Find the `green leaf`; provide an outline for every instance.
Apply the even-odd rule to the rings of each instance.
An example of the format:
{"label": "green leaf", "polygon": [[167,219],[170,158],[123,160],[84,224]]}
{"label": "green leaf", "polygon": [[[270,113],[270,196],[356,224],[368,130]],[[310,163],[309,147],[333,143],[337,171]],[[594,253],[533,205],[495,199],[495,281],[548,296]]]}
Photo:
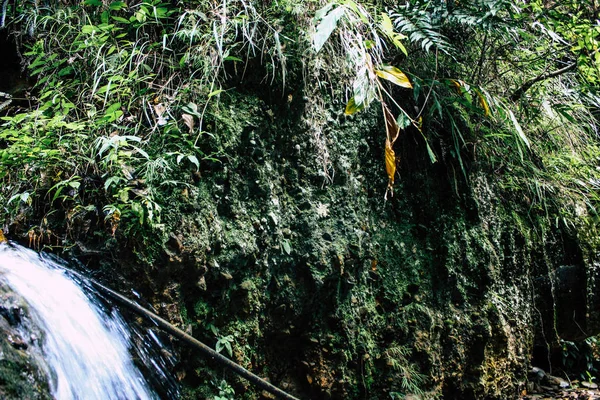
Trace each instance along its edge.
{"label": "green leaf", "polygon": [[355,103],[355,99],[356,98],[352,97],[347,104],[345,110],[345,114],[348,115],[352,115],[359,111],[360,111],[364,108],[364,104],[357,104]]}
{"label": "green leaf", "polygon": [[194,103],[189,102],[186,106],[182,106],[182,110],[187,113],[190,114],[199,118],[202,118],[202,116],[198,111],[198,106]]}
{"label": "green leaf", "polygon": [[197,170],[199,170],[199,161],[197,157],[193,155],[188,155],[190,156],[187,156],[189,161],[196,166]]}
{"label": "green leaf", "polygon": [[112,19],[118,22],[120,22],[126,24],[130,24],[130,21],[128,19],[121,17],[115,16],[111,16]]}
{"label": "green leaf", "polygon": [[101,0],[85,0],[84,5],[91,6],[102,6],[102,4]]}
{"label": "green leaf", "polygon": [[426,140],[426,145],[429,157],[431,162],[434,163],[438,160],[437,159],[432,149],[427,141]]}
{"label": "green leaf", "polygon": [[96,26],[90,25],[85,25],[81,27],[81,32],[85,34],[88,34],[96,32],[98,30]]}
{"label": "green leaf", "polygon": [[229,341],[226,341],[224,344],[225,347],[230,357],[234,356],[233,355],[232,347]]}
{"label": "green leaf", "polygon": [[290,255],[292,250],[291,247],[289,240],[286,239],[282,241],[282,245],[283,249],[284,250],[286,254]]}
{"label": "green leaf", "polygon": [[515,129],[519,136],[521,138],[528,148],[530,148],[530,143],[526,136],[525,135],[520,125],[512,111],[509,109],[507,110],[515,128]]}
{"label": "green leaf", "polygon": [[322,18],[318,26],[317,26],[315,34],[313,36],[313,44],[314,48],[317,53],[321,50],[323,46],[330,36],[333,31],[337,26],[338,22],[345,13],[345,9],[342,7],[337,7],[328,13],[326,16]]}
{"label": "green leaf", "polygon": [[214,91],[213,90],[210,94],[209,92],[208,98],[210,98],[223,92],[225,91],[223,89],[219,89]]}
{"label": "green leaf", "polygon": [[381,13],[382,19],[380,23],[380,27],[384,34],[385,34],[389,37],[392,37],[394,34],[393,24],[391,20],[387,14],[385,13]]}
{"label": "green leaf", "polygon": [[401,71],[397,68],[393,66],[383,66],[382,68],[375,71],[378,76],[391,82],[399,86],[406,88],[412,88],[412,85],[409,80],[407,76]]}
{"label": "green leaf", "polygon": [[65,186],[61,186],[59,187],[58,187],[52,199],[51,203],[55,203],[54,202],[60,195],[64,187]]}
{"label": "green leaf", "polygon": [[122,9],[127,7],[127,5],[125,2],[121,1],[114,1],[109,5],[109,9],[114,11],[118,11]]}
{"label": "green leaf", "polygon": [[120,177],[116,176],[111,176],[106,180],[104,185],[104,189],[107,190],[114,184],[116,187],[122,179]]}
{"label": "green leaf", "polygon": [[403,35],[394,31],[393,24],[390,18],[386,13],[381,13],[382,19],[379,25],[381,30],[392,42],[392,43],[406,55],[408,55],[405,47],[400,40],[407,37]]}

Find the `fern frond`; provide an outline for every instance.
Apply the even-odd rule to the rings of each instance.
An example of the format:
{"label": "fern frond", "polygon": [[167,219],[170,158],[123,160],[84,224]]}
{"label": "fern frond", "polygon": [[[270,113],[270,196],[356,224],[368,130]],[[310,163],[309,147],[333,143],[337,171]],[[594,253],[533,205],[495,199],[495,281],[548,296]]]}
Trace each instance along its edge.
{"label": "fern frond", "polygon": [[451,46],[446,37],[440,33],[438,24],[433,19],[431,13],[424,9],[420,9],[409,4],[406,5],[398,7],[396,11],[391,12],[391,16],[398,31],[406,35],[411,42],[420,44],[425,51],[429,51],[433,47],[448,54]]}

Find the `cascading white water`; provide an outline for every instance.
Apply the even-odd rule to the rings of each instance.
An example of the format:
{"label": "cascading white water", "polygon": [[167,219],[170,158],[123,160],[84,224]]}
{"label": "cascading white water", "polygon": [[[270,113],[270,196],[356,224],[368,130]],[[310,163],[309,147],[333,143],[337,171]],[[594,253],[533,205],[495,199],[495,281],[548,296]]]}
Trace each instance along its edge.
{"label": "cascading white water", "polygon": [[34,323],[44,331],[42,347],[42,352],[49,369],[51,391],[57,400],[136,400],[153,399],[158,398],[148,387],[142,375],[134,365],[128,353],[129,332],[125,324],[115,311],[109,316],[102,312],[98,305],[91,302],[78,285],[65,275],[64,271],[55,263],[46,259],[41,259],[37,253],[19,246],[0,243],[0,279],[28,302],[30,316]]}

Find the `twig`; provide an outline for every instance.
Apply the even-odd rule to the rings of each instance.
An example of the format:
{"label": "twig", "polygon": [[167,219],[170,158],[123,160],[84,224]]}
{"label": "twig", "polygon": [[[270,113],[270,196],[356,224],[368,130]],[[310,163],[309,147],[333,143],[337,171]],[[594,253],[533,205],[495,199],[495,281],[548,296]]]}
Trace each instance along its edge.
{"label": "twig", "polygon": [[532,87],[535,83],[558,76],[574,69],[577,67],[577,63],[575,62],[570,64],[565,67],[555,71],[543,74],[531,79],[526,82],[510,96],[511,101],[518,101],[522,97],[524,93]]}

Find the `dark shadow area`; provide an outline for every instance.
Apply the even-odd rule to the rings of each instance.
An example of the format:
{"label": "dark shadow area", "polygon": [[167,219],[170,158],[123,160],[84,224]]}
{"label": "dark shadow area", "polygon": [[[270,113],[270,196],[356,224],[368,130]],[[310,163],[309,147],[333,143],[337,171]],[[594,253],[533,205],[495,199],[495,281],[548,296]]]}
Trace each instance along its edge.
{"label": "dark shadow area", "polygon": [[21,59],[14,41],[7,30],[2,30],[0,33],[0,75],[3,79],[0,79],[0,91],[8,93],[14,96],[18,93],[24,92],[29,86],[28,78],[26,72],[22,70]]}

